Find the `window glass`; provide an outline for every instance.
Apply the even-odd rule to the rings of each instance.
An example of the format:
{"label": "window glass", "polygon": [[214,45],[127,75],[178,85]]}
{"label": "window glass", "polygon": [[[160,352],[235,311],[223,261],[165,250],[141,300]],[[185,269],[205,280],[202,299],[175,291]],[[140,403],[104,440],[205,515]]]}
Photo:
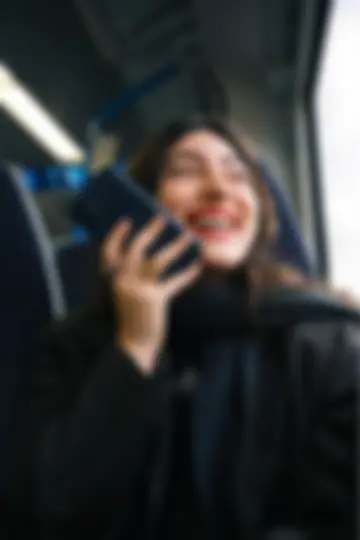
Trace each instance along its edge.
{"label": "window glass", "polygon": [[360,294],[360,0],[334,0],[320,61],[314,100],[320,159],[320,168],[329,255],[330,276],[334,284],[351,289]]}

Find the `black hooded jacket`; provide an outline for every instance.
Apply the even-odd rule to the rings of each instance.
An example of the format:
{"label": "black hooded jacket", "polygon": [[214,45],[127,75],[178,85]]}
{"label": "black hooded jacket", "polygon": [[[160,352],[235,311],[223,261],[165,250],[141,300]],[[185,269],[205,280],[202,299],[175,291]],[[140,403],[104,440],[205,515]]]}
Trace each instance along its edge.
{"label": "black hooded jacket", "polygon": [[[111,332],[101,331],[103,321],[89,317],[52,334],[38,363],[32,388],[33,466],[35,510],[39,539],[130,540],[197,538],[254,540],[351,540],[356,538],[356,425],[358,364],[360,355],[360,315],[324,296],[290,291],[265,301],[256,324],[231,329],[231,320],[224,324],[222,340],[208,324],[168,344],[161,365],[171,366],[150,377],[143,376],[124,352],[112,343]],[[225,322],[218,309],[216,328]],[[204,348],[202,337],[206,335],[212,339]]]}

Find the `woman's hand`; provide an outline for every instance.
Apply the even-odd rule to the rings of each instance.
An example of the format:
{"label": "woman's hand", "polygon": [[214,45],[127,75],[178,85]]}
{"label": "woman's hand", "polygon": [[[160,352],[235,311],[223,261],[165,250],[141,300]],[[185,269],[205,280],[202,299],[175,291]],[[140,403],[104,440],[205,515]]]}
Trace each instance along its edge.
{"label": "woman's hand", "polygon": [[166,338],[169,301],[182,291],[196,279],[200,272],[199,264],[193,265],[184,271],[164,280],[160,278],[163,272],[176,257],[189,245],[191,238],[186,233],[172,243],[167,245],[150,258],[146,257],[147,250],[163,229],[165,222],[162,218],[157,217],[139,232],[129,246],[125,248],[125,242],[131,226],[129,221],[122,221],[115,226],[105,241],[102,250],[102,260],[104,268],[110,271],[115,308],[118,324],[116,339],[121,346],[134,360],[140,369],[145,373],[152,373],[156,365],[156,360]]}

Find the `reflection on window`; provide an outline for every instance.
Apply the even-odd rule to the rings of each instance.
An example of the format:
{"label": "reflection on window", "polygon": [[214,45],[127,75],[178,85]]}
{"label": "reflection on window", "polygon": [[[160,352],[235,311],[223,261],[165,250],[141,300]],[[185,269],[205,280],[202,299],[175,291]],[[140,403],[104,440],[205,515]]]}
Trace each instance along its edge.
{"label": "reflection on window", "polygon": [[335,284],[349,288],[360,294],[360,0],[335,0],[320,61],[319,74],[316,87],[315,102],[316,120],[319,138],[320,162],[323,187],[324,206],[329,250],[331,279]]}

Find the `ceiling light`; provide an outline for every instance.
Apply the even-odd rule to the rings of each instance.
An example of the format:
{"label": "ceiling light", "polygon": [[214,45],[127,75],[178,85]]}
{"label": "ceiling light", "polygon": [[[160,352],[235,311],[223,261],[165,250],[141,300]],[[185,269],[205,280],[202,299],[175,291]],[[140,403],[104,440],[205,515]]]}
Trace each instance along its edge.
{"label": "ceiling light", "polygon": [[0,108],[3,108],[11,117],[15,121],[52,156],[55,161],[63,163],[78,163],[85,161],[85,152],[64,130],[55,119],[51,117],[44,107],[39,103],[9,69],[4,64],[0,63]]}

